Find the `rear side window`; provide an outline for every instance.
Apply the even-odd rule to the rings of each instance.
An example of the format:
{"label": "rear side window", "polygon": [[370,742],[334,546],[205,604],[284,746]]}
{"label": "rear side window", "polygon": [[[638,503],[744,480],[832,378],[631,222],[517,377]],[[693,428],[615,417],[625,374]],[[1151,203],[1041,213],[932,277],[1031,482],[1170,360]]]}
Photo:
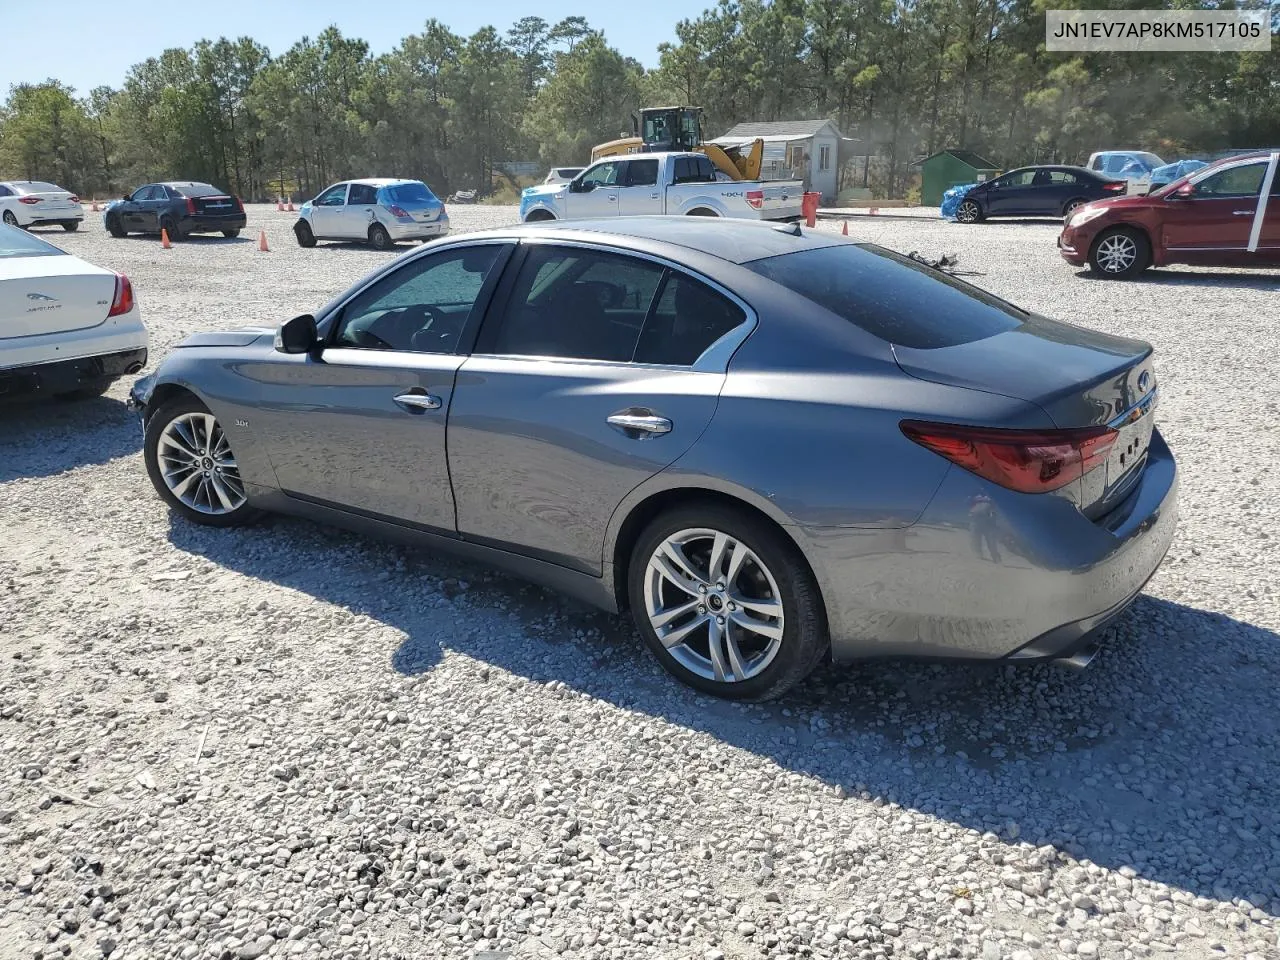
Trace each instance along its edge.
{"label": "rear side window", "polygon": [[697,167],[701,178],[703,182],[714,182],[716,179],[716,170],[715,166],[711,160],[704,156],[696,159]]}
{"label": "rear side window", "polygon": [[742,324],[746,318],[744,311],[730,300],[700,281],[680,273],[668,272],[657,302],[645,325],[634,359],[638,363],[690,366],[718,339]]}
{"label": "rear side window", "polygon": [[646,159],[644,160],[633,160],[629,162],[628,181],[629,186],[648,186],[657,184],[658,168],[658,159]]}
{"label": "rear side window", "polygon": [[843,244],[747,262],[744,266],[823,307],[882,340],[908,348],[927,349],[958,345],[982,339],[1020,327],[1027,315],[1010,304],[963,281],[888,250],[872,245]]}
{"label": "rear side window", "polygon": [[351,184],[348,202],[351,205],[371,205],[377,203],[377,191],[375,187],[365,184]]}
{"label": "rear side window", "polygon": [[1073,185],[1079,183],[1078,179],[1074,174],[1064,171],[1049,171],[1048,178],[1050,183],[1057,185]]}

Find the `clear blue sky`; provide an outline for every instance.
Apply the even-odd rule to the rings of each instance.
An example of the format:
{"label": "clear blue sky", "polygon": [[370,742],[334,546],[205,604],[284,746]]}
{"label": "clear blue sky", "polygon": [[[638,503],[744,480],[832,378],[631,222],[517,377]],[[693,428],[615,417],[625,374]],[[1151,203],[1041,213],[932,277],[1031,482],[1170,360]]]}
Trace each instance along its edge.
{"label": "clear blue sky", "polygon": [[695,17],[715,0],[645,0],[641,3],[516,2],[512,0],[443,3],[438,0],[377,0],[368,4],[343,0],[228,0],[196,5],[137,0],[0,0],[0,100],[14,83],[39,82],[52,77],[72,86],[82,95],[97,85],[120,86],[129,67],[172,46],[189,47],[198,39],[250,35],[277,55],[304,35],[314,36],[330,24],[336,24],[344,34],[365,39],[375,54],[389,51],[407,34],[420,31],[427,18],[434,17],[464,36],[490,24],[503,31],[522,16],[537,15],[553,23],[566,16],[582,15],[618,49],[650,67],[657,65],[657,44],[674,39],[674,26],[680,19]]}

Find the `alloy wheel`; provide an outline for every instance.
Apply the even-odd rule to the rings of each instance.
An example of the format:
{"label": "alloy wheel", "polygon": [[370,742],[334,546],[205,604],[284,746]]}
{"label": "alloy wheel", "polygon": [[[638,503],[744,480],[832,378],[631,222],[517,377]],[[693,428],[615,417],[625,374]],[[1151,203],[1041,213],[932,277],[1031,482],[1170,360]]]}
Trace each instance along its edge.
{"label": "alloy wheel", "polygon": [[973,223],[977,221],[979,213],[979,209],[976,203],[972,201],[963,201],[957,211],[957,219],[963,223]]}
{"label": "alloy wheel", "polygon": [[156,452],[162,478],[170,492],[184,505],[197,512],[213,515],[225,515],[233,512],[245,504],[247,498],[237,465],[224,432],[214,416],[208,413],[192,412],[180,414],[167,424],[160,435]]}
{"label": "alloy wheel", "polygon": [[1098,245],[1095,258],[1106,273],[1123,273],[1133,265],[1138,255],[1137,245],[1133,238],[1123,233],[1117,233],[1103,238]]}
{"label": "alloy wheel", "polygon": [[661,542],[648,561],[644,577],[644,598],[646,613],[659,641],[675,660],[690,671],[706,679],[724,683],[738,683],[760,675],[778,655],[784,634],[784,611],[782,597],[776,579],[758,555],[744,543],[723,532],[708,528],[688,528],[672,534]]}
{"label": "alloy wheel", "polygon": [[16,226],[18,225],[16,217],[12,211],[5,211],[3,215],[3,222],[11,226]]}

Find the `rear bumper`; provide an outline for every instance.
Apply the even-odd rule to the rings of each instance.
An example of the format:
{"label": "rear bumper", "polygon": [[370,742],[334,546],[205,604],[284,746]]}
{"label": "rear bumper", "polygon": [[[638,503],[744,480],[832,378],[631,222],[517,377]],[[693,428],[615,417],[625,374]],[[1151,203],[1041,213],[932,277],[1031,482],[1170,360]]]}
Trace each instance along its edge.
{"label": "rear bumper", "polygon": [[400,241],[432,239],[448,235],[450,227],[449,220],[442,217],[435,221],[427,222],[403,222],[396,220],[391,221],[384,224],[393,240]]}
{"label": "rear bumper", "polygon": [[30,221],[30,225],[72,223],[79,223],[84,221],[83,209],[71,208],[70,209],[42,212],[34,216]]}
{"label": "rear bumper", "polygon": [[[1171,453],[1157,431],[1153,436],[1142,478],[1131,495],[1098,523],[1088,520],[1066,497],[1019,495],[952,467],[920,521],[903,529],[792,528],[814,569],[825,598],[834,658],[843,660],[883,656],[1032,660],[1061,658],[1076,652],[1130,604],[1155,572],[1173,540],[1177,517],[1177,468]],[[975,492],[987,495],[993,506],[992,518],[979,529],[968,513]]]}
{"label": "rear bumper", "polygon": [[26,366],[0,369],[0,397],[6,397],[35,394],[57,394],[73,391],[83,386],[108,378],[113,380],[141,370],[147,362],[148,350],[144,347],[115,353],[76,358]]}
{"label": "rear bumper", "polygon": [[180,225],[184,233],[212,233],[233,230],[243,230],[247,223],[247,217],[243,214],[224,216],[201,216],[185,218]]}

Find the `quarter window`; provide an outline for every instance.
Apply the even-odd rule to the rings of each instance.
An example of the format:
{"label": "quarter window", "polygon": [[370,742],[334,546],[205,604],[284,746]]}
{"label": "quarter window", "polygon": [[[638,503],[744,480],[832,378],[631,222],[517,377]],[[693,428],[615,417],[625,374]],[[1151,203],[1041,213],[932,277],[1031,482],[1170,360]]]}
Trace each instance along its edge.
{"label": "quarter window", "polygon": [[333,341],[335,346],[355,348],[435,353],[453,353],[503,249],[500,245],[487,244],[443,252],[414,260],[381,279],[347,303],[343,309]]}
{"label": "quarter window", "polygon": [[1211,197],[1255,196],[1259,194],[1268,164],[1264,161],[1230,168],[1211,175],[1200,181],[1196,187],[1196,195]]}
{"label": "quarter window", "polygon": [[1074,185],[1078,183],[1078,179],[1074,174],[1064,171],[1053,170],[1048,172],[1048,178],[1050,183],[1057,185]]}
{"label": "quarter window", "polygon": [[702,282],[684,274],[669,271],[653,311],[646,321],[634,359],[640,363],[687,366],[693,364],[718,339],[742,324],[746,318],[741,308]]}
{"label": "quarter window", "polygon": [[498,355],[626,362],[632,361],[644,322],[664,276],[664,267],[643,260],[594,250],[537,245],[530,248],[514,284],[507,309],[498,328],[480,350]]}

